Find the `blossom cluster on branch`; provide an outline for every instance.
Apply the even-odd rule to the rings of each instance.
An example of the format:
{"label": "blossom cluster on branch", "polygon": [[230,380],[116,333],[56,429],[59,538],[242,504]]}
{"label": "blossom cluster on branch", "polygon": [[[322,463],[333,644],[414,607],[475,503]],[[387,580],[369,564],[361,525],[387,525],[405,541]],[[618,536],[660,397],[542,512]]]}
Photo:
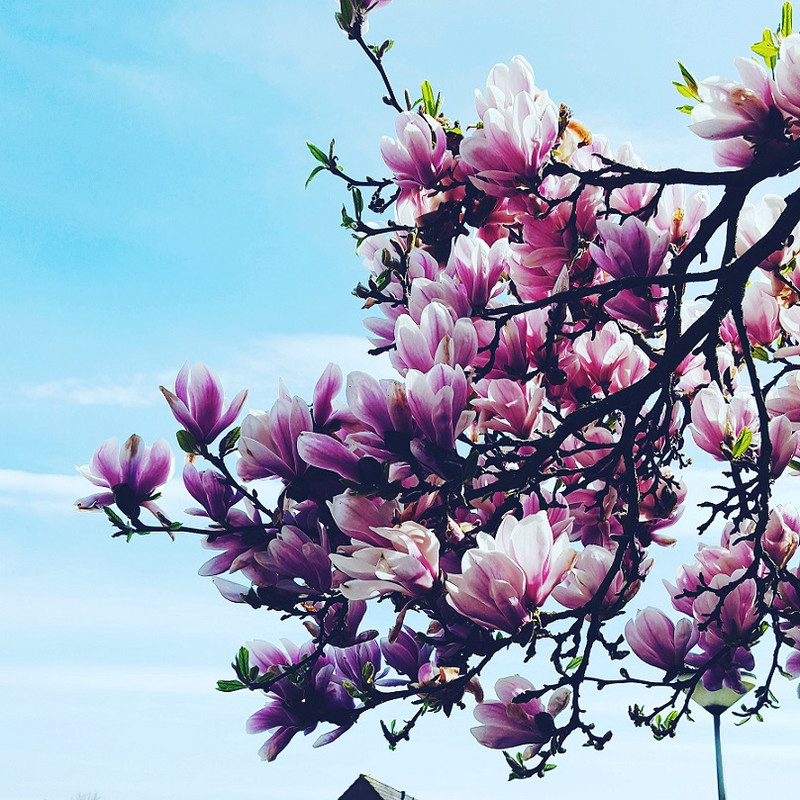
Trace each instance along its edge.
{"label": "blossom cluster on branch", "polygon": [[[508,759],[514,778],[545,774],[572,733],[601,750],[611,733],[597,733],[583,699],[588,688],[627,682],[661,690],[663,703],[629,710],[634,722],[669,737],[701,693],[716,712],[746,696],[758,641],[772,641],[770,662],[742,715],[758,715],[773,703],[770,687],[776,674],[800,675],[800,514],[793,505],[772,503],[773,484],[800,471],[800,192],[752,198],[753,190],[800,167],[800,38],[784,20],[762,60],[739,59],[740,83],[713,77],[699,83],[681,66],[693,133],[712,141],[720,171],[649,170],[628,143],[615,148],[537,85],[532,67],[521,55],[492,69],[469,126],[449,120],[427,81],[418,100],[401,103],[383,67],[391,43],[366,44],[366,15],[389,1],[342,0],[337,22],[376,67],[394,114],[394,135],[379,143],[389,177],[358,179],[343,171],[334,152],[309,145],[321,171],[345,181],[352,203],[342,222],[356,237],[369,276],[355,291],[374,315],[365,320],[375,353],[387,353],[398,378],[389,381],[328,366],[308,402],[284,390],[267,412],[250,411],[236,427],[247,393],[226,402],[218,376],[204,365],[183,368],[165,397],[176,419],[196,525],[170,520],[154,501],[170,470],[169,446],[161,439],[148,449],[138,436],[102,444],[83,473],[101,491],[78,501],[79,509],[104,510],[119,535],[197,533],[215,554],[202,568],[228,600],[302,619],[312,637],[305,644],[253,642],[239,652],[222,690],[263,690],[266,704],[248,720],[248,731],[269,734],[260,754],[270,761],[299,733],[332,724],[315,743],[326,744],[344,733],[367,711],[395,700],[409,700],[417,710],[405,725],[382,725],[391,746],[406,738],[422,715],[475,703],[474,737],[487,748],[526,748]],[[671,545],[689,491],[682,478],[687,436],[720,464],[720,483],[700,532],[719,522],[719,543],[703,543],[664,594],[665,606],[628,615],[622,638],[618,621],[658,562],[658,548]],[[479,675],[496,655],[515,649],[550,675],[538,688],[519,674],[496,682],[496,699],[485,699]],[[381,601],[394,609],[391,628],[382,633],[361,627],[369,607]],[[257,489],[262,478],[281,486],[277,504],[264,504]],[[659,671],[634,677],[625,643],[640,660]],[[244,584],[217,577],[239,572]]]}

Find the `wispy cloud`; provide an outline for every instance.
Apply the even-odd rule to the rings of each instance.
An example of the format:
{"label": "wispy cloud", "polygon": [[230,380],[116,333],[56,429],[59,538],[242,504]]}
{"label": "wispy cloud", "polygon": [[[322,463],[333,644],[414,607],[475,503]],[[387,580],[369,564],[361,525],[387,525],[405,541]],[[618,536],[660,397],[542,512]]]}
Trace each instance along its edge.
{"label": "wispy cloud", "polygon": [[71,377],[49,381],[37,384],[23,386],[21,390],[23,395],[33,400],[45,400],[74,405],[89,406],[143,407],[152,405],[159,401],[157,389],[158,383],[151,376],[137,375],[123,384],[104,381],[93,383],[86,379]]}

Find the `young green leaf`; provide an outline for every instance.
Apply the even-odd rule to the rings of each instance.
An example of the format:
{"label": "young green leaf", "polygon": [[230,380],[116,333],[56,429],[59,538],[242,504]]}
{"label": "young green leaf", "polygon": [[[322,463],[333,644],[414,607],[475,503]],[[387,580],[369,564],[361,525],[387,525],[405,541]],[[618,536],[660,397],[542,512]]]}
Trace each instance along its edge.
{"label": "young green leaf", "polygon": [[241,682],[237,680],[217,680],[217,690],[221,692],[234,692],[245,688],[245,685]]}
{"label": "young green leaf", "polygon": [[422,84],[421,88],[422,94],[422,100],[425,111],[429,116],[434,117],[438,116],[439,109],[438,107],[440,102],[441,96],[435,99],[432,87],[429,81],[425,80]]}
{"label": "young green leaf", "polygon": [[358,188],[354,187],[352,190],[352,193],[356,217],[360,218],[363,212],[364,205],[362,193]]}
{"label": "young green leaf", "polygon": [[581,656],[577,656],[570,661],[566,668],[567,672],[571,671],[575,669],[580,665],[583,660]]}
{"label": "young green leaf", "polygon": [[767,66],[772,70],[775,66],[779,49],[774,40],[772,31],[765,29],[763,33],[762,40],[752,45],[751,50],[757,55],[761,56]]}
{"label": "young green leaf", "polygon": [[326,167],[329,165],[330,159],[322,150],[311,143],[307,142],[307,146],[314,158]]}
{"label": "young green leaf", "polygon": [[692,74],[685,66],[682,62],[678,61],[678,66],[685,83],[685,88],[689,93],[684,96],[699,100],[698,91],[698,83]]}
{"label": "young green leaf", "polygon": [[176,431],[176,438],[180,448],[188,454],[196,454],[199,452],[195,438],[189,431],[183,430]]}
{"label": "young green leaf", "polygon": [[790,2],[784,2],[782,9],[781,23],[779,31],[781,38],[785,38],[791,35],[793,26],[792,13],[792,6]]}
{"label": "young green leaf", "polygon": [[753,439],[753,434],[751,430],[745,426],[737,437],[732,450],[732,458],[735,460],[741,458],[747,451]]}
{"label": "young green leaf", "polygon": [[310,183],[315,176],[321,171],[325,170],[327,168],[321,165],[314,168],[308,177],[304,184],[304,188],[307,188]]}

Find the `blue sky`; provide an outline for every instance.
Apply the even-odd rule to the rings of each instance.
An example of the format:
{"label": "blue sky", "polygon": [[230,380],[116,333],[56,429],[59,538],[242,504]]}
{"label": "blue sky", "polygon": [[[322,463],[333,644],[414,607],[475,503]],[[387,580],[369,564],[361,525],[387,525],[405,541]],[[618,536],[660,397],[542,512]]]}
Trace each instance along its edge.
{"label": "blue sky", "polygon": [[[336,744],[318,751],[298,740],[271,766],[257,761],[258,738],[244,734],[244,719],[259,706],[254,695],[221,696],[212,689],[238,646],[247,639],[294,636],[266,616],[226,604],[196,571],[206,556],[196,540],[112,542],[102,519],[77,515],[70,503],[88,491],[72,465],[87,462],[98,442],[111,436],[172,437],[175,425],[158,392],[185,360],[204,360],[221,372],[230,395],[248,386],[251,408],[269,407],[283,375],[291,390],[307,396],[318,374],[331,358],[347,369],[369,368],[357,301],[349,293],[363,273],[351,241],[338,225],[341,189],[323,176],[303,190],[312,163],[303,142],[336,140],[344,164],[354,172],[380,173],[379,137],[393,132],[393,114],[380,103],[377,77],[332,21],[333,3],[326,0],[228,2],[5,0],[0,7],[0,132],[0,255],[0,318],[5,341],[0,409],[0,600],[4,609],[0,631],[0,800],[67,800],[79,792],[98,792],[103,799],[334,798],[362,771],[426,800],[528,797],[532,792],[575,799],[603,784],[620,799],[639,797],[710,796],[713,783],[710,719],[699,719],[683,739],[657,744],[625,722],[627,697],[598,696],[598,716],[619,732],[603,755],[574,748],[545,783],[506,784],[503,758],[472,742],[469,711],[459,721],[431,720],[410,743],[389,754],[374,720],[366,719]],[[399,86],[414,89],[426,78],[443,92],[450,117],[471,121],[473,89],[482,86],[492,65],[522,52],[534,65],[539,83],[594,130],[609,133],[615,146],[629,139],[651,165],[710,165],[708,149],[688,133],[671,84],[679,57],[699,76],[734,73],[732,60],[779,18],[779,4],[648,2],[569,3],[397,0],[372,18],[372,37],[397,41],[387,63]],[[743,797],[761,787],[759,769],[786,780],[799,777],[794,686],[784,686],[787,705],[763,726],[725,727],[731,798]],[[690,510],[677,530],[687,540],[662,560],[664,577],[693,551]],[[691,487],[701,498],[714,473],[702,470]]]}

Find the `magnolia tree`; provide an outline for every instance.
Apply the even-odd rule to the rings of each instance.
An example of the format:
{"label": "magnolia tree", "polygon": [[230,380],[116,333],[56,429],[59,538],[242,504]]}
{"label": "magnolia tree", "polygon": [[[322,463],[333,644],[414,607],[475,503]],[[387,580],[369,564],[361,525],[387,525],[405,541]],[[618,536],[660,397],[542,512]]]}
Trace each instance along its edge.
{"label": "magnolia tree", "polygon": [[[794,506],[771,501],[775,481],[793,481],[800,441],[800,193],[762,195],[762,183],[800,168],[800,34],[792,34],[791,7],[785,3],[780,27],[735,63],[741,79],[696,79],[680,65],[692,133],[710,141],[718,171],[649,170],[628,143],[615,148],[537,86],[532,68],[522,56],[493,68],[468,125],[449,120],[427,81],[419,99],[396,92],[383,65],[392,43],[367,44],[367,16],[389,0],[342,0],[336,22],[378,71],[397,132],[379,143],[388,178],[358,178],[342,169],[333,150],[308,145],[321,171],[342,180],[350,194],[342,224],[356,236],[369,276],[354,292],[375,315],[366,320],[375,354],[387,353],[398,377],[388,381],[329,365],[317,383],[310,403],[283,390],[269,411],[243,414],[246,391],[227,401],[215,372],[201,364],[183,368],[164,395],[178,423],[185,486],[197,503],[192,524],[169,519],[155,501],[173,466],[168,442],[106,441],[81,471],[99,489],[76,503],[79,509],[104,511],[119,537],[155,532],[199,534],[215,556],[200,569],[201,575],[241,574],[244,584],[214,577],[225,599],[303,621],[311,636],[305,643],[250,642],[234,659],[235,679],[219,681],[220,691],[259,690],[265,704],[248,719],[248,731],[266,734],[261,757],[273,760],[297,733],[325,726],[316,746],[344,735],[367,712],[395,701],[410,701],[409,721],[381,725],[391,747],[407,737],[423,715],[471,705],[478,724],[471,732],[482,746],[504,750],[514,778],[545,774],[571,737],[601,750],[612,734],[597,731],[586,696],[590,689],[625,683],[656,690],[653,702],[628,709],[634,724],[671,737],[697,701],[718,718],[731,705],[746,719],[774,706],[773,680],[800,674],[800,515]],[[662,608],[627,611],[644,581],[651,577],[687,498],[685,444],[692,441],[719,463],[719,482],[699,531],[711,533],[663,592]],[[519,673],[499,680],[488,698],[478,678],[495,656],[508,652],[537,667],[537,686]],[[384,634],[364,627],[365,616],[378,604],[393,611]],[[281,487],[275,506],[261,499],[263,478]],[[755,681],[755,655],[764,662]]]}

